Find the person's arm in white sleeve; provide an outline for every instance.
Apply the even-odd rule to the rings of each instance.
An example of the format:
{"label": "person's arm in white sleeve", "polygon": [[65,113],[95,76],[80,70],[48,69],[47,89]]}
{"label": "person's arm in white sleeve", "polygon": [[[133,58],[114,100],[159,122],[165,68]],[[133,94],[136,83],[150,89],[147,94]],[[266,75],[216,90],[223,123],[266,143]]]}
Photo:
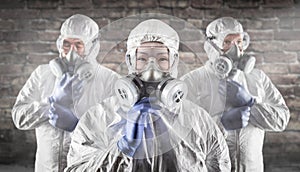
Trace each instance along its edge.
{"label": "person's arm in white sleeve", "polygon": [[254,124],[254,125],[266,130],[277,131],[281,131],[285,129],[288,123],[290,117],[290,113],[288,108],[286,105],[284,100],[282,96],[278,90],[271,81],[265,73],[259,70],[256,71],[260,71],[260,78],[262,79],[264,92],[265,92],[265,96],[256,98],[256,101],[253,107],[251,108],[250,123]]}
{"label": "person's arm in white sleeve", "polygon": [[[209,115],[206,111],[202,110],[200,115],[202,119],[194,120],[197,124],[197,126],[203,134],[204,139],[205,143],[205,148],[204,152],[206,156],[205,160],[206,166],[209,172],[230,172],[231,166],[228,147],[226,142],[224,136],[216,124]],[[204,121],[202,123],[198,122],[200,121]]]}
{"label": "person's arm in white sleeve", "polygon": [[199,74],[200,72],[197,73],[196,71],[191,71],[180,78],[180,80],[184,81],[188,88],[188,92],[187,99],[193,102],[198,105],[202,103],[200,103],[200,97],[202,96],[198,96],[200,91],[199,90],[198,91],[199,87],[198,83],[201,83],[198,81],[202,78],[199,77]]}
{"label": "person's arm in white sleeve", "polygon": [[43,98],[41,96],[42,89],[41,91],[40,85],[42,75],[40,75],[44,72],[41,66],[39,66],[31,75],[30,77],[19,93],[17,97],[16,102],[12,110],[12,115],[13,121],[16,127],[23,130],[33,129],[40,125],[40,124],[44,122],[48,122],[48,111],[50,107],[47,96]]}
{"label": "person's arm in white sleeve", "polygon": [[[107,111],[103,109],[102,105],[98,105],[93,107],[89,110],[81,117],[77,126],[73,132],[71,145],[68,154],[67,159],[68,167],[64,170],[67,172],[98,171],[97,170],[102,168],[106,169],[113,168],[110,161],[114,161],[118,158],[126,158],[126,156],[121,153],[117,147],[118,136],[114,132],[110,132],[109,123],[113,121],[107,115]],[[115,114],[110,113],[111,117]],[[121,127],[116,126],[117,130]],[[113,128],[112,131],[116,131]]]}

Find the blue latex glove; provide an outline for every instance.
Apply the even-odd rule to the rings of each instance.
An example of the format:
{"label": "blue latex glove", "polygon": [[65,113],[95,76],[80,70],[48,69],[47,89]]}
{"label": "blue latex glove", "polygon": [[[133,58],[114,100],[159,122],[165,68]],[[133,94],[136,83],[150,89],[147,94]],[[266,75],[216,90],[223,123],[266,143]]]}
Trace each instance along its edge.
{"label": "blue latex glove", "polygon": [[158,111],[162,108],[158,105],[154,104],[155,99],[154,101],[152,98],[145,98],[135,104],[129,111],[127,114],[126,122],[125,135],[119,140],[117,144],[119,149],[125,154],[131,157],[133,157],[140,144],[141,143],[144,131],[148,128],[150,131],[149,124],[148,126],[149,119],[148,118],[149,114],[158,114]]}
{"label": "blue latex glove", "polygon": [[241,107],[233,108],[223,113],[222,118],[221,116],[221,121],[223,125],[226,130],[234,130],[242,128],[247,126],[248,124],[249,119],[250,115],[250,107],[246,106]]}
{"label": "blue latex glove", "polygon": [[75,116],[71,110],[54,102],[52,104],[51,102],[51,107],[49,111],[49,121],[52,126],[71,132],[74,130],[78,122],[78,118]]}
{"label": "blue latex glove", "polygon": [[[82,82],[79,81],[77,82],[72,86],[72,82],[74,82],[77,78],[78,76],[76,75],[72,76],[68,73],[65,73],[59,83],[55,86],[53,94],[49,97],[49,102],[56,102],[56,103],[66,107],[69,107],[73,102],[73,98],[74,94],[75,96],[79,94],[81,89],[82,89]],[[74,91],[73,93],[73,88],[75,88]]]}
{"label": "blue latex glove", "polygon": [[231,80],[221,80],[220,83],[219,88],[219,92],[222,96],[226,97],[226,104],[228,104],[234,107],[236,107],[249,106],[249,107],[253,106],[254,102],[254,98],[246,91],[244,87],[235,81]]}

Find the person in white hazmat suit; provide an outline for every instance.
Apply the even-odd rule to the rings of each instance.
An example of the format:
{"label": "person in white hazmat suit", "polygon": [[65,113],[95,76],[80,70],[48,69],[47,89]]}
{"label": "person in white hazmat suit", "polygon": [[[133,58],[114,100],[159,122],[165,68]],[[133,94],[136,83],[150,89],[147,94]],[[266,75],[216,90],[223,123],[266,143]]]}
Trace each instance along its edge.
{"label": "person in white hazmat suit", "polygon": [[112,71],[98,64],[96,60],[99,51],[100,45],[98,38],[99,27],[91,18],[83,15],[77,14],[68,18],[61,26],[60,35],[57,40],[57,47],[59,51],[59,57],[55,59],[51,60],[49,64],[40,65],[31,75],[19,93],[12,111],[13,122],[18,129],[25,130],[35,129],[36,133],[37,147],[35,165],[35,171],[39,172],[52,171],[63,171],[67,164],[66,162],[67,154],[71,140],[70,136],[76,125],[79,119],[83,114],[89,108],[104,99],[113,95],[113,86],[119,75]]}
{"label": "person in white hazmat suit", "polygon": [[68,166],[66,171],[181,171],[210,171],[214,172],[221,171],[230,171],[230,159],[226,142],[221,131],[205,110],[185,99],[187,88],[183,82],[175,78],[177,74],[179,39],[177,32],[167,24],[157,19],[149,19],[138,24],[130,33],[127,42],[126,62],[129,70],[129,75],[118,80],[115,87],[116,96],[109,98],[89,110],[80,120],[74,132],[68,156]]}
{"label": "person in white hazmat suit", "polygon": [[243,31],[242,25],[236,20],[230,17],[223,17],[213,21],[207,26],[206,33],[207,39],[204,44],[204,48],[207,54],[209,59],[204,66],[188,73],[181,78],[188,86],[189,90],[188,96],[190,100],[207,110],[209,114],[213,117],[225,135],[227,143],[229,148],[232,168],[231,171],[244,172],[263,172],[263,161],[262,150],[265,131],[281,131],[285,129],[288,123],[290,115],[289,110],[282,96],[265,73],[261,70],[254,68],[255,62],[255,58],[243,53],[249,44],[249,37],[247,33]]}

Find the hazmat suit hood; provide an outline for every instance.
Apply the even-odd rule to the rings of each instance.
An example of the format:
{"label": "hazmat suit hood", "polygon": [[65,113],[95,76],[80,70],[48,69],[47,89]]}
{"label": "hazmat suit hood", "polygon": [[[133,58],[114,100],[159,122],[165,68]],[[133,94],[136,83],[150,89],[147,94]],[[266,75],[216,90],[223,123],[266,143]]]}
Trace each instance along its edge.
{"label": "hazmat suit hood", "polygon": [[129,74],[136,72],[135,69],[136,55],[135,55],[137,47],[141,45],[142,43],[147,42],[159,42],[163,43],[167,47],[169,51],[170,65],[170,69],[169,71],[171,76],[175,78],[177,77],[177,67],[179,60],[178,52],[179,46],[179,37],[176,31],[168,25],[165,23],[159,20],[155,19],[150,19],[143,22],[142,22],[138,25],[130,32],[127,43],[126,62],[129,70]]}
{"label": "hazmat suit hood", "polygon": [[[217,19],[213,21],[207,26],[206,31],[206,38],[216,45],[221,51],[223,48],[223,43],[226,36],[230,34],[241,34],[243,38],[243,50],[246,50],[249,45],[250,41],[250,38],[247,32],[244,32],[242,25],[235,19],[231,17],[223,17]],[[207,41],[205,41],[204,45],[204,49],[206,52],[210,61],[214,61],[219,56],[219,52]]]}
{"label": "hazmat suit hood", "polygon": [[83,41],[85,47],[84,54],[85,57],[87,61],[96,66],[97,62],[96,58],[99,52],[100,48],[100,44],[98,40],[99,30],[97,23],[90,18],[86,16],[79,14],[75,14],[67,19],[62,25],[60,31],[60,35],[57,40],[56,43],[58,50],[60,54],[63,52],[63,47],[62,49],[64,39],[69,38],[77,38]]}

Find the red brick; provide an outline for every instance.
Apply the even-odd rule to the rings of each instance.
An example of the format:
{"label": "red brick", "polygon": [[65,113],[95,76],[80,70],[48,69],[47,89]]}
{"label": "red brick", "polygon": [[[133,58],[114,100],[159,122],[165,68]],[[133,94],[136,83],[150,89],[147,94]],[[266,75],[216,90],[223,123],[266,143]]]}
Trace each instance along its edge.
{"label": "red brick", "polygon": [[4,20],[0,21],[0,30],[12,30],[13,29],[15,25],[13,21],[7,21]]}
{"label": "red brick", "polygon": [[298,40],[294,40],[296,41],[284,41],[284,44],[282,48],[283,49],[287,51],[295,51],[295,52],[299,51],[299,49],[300,41]]}
{"label": "red brick", "polygon": [[276,17],[283,18],[296,17],[297,10],[298,11],[300,11],[296,8],[298,7],[294,8],[277,8],[276,11]]}
{"label": "red brick", "polygon": [[[189,17],[194,18],[198,18],[198,15],[193,15],[190,13],[192,10],[192,9],[189,8],[185,9],[180,9],[174,8],[173,10],[174,16],[175,16],[182,19],[188,19]],[[195,12],[198,13],[199,11],[199,17],[201,12],[203,15],[203,11],[195,10],[193,10],[193,12],[194,14]]]}
{"label": "red brick", "polygon": [[18,46],[18,50],[23,53],[28,53],[32,52],[39,53],[45,53],[53,51],[53,49],[52,44],[44,43],[20,43]]}
{"label": "red brick", "polygon": [[0,73],[3,74],[19,74],[23,72],[23,65],[19,64],[0,64]]}
{"label": "red brick", "polygon": [[124,60],[125,62],[125,52],[121,52],[115,51],[114,50],[112,51],[108,54],[105,54],[107,55],[101,58],[103,59],[102,63],[119,63],[119,64],[123,62]]}
{"label": "red brick", "polygon": [[276,29],[274,30],[278,29],[278,25],[279,21],[277,18],[268,18],[266,19],[262,19],[263,25],[262,24],[262,29]]}
{"label": "red brick", "polygon": [[280,18],[280,20],[279,24],[280,28],[287,29],[292,29],[294,24],[294,19],[293,19],[289,17],[290,18]]}
{"label": "red brick", "polygon": [[0,53],[11,53],[16,51],[17,49],[17,45],[14,43],[0,43]]}
{"label": "red brick", "polygon": [[273,74],[267,73],[267,74],[273,82],[277,85],[293,85],[300,82],[299,81],[298,75],[290,75],[292,74],[287,75],[283,75]]}
{"label": "red brick", "polygon": [[[55,11],[51,9],[42,9],[40,13],[40,18],[45,19],[62,18],[62,22],[69,17],[74,14],[75,14],[74,10],[68,9],[59,10],[55,10]],[[80,13],[79,9],[78,11],[75,12]]]}
{"label": "red brick", "polygon": [[289,68],[290,73],[299,74],[300,74],[300,65],[298,64],[291,64],[290,63]]}
{"label": "red brick", "polygon": [[37,40],[42,41],[52,41],[54,45],[55,43],[56,45],[56,41],[60,34],[60,32],[58,31],[42,31],[44,32],[39,32],[38,35],[39,39]]}
{"label": "red brick", "polygon": [[82,9],[85,8],[89,8],[93,6],[91,2],[90,1],[74,0],[64,0],[64,4],[61,6],[64,8],[78,8]]}
{"label": "red brick", "polygon": [[295,121],[291,120],[290,120],[286,129],[287,130],[300,130],[300,120]]}
{"label": "red brick", "polygon": [[2,0],[0,4],[0,9],[18,9],[16,8],[22,9],[24,8],[26,3],[25,0],[20,0],[16,1],[12,0],[14,1],[10,0]]}
{"label": "red brick", "polygon": [[26,60],[26,54],[14,54],[11,52],[6,54],[2,53],[2,55],[0,52],[0,62],[3,64],[25,64]]}
{"label": "red brick", "polygon": [[51,60],[57,57],[58,57],[58,53],[56,54],[42,54],[34,53],[30,53],[29,55],[28,53],[27,59],[30,64],[43,64],[47,63]]}
{"label": "red brick", "polygon": [[36,32],[28,31],[14,31],[10,32],[3,32],[4,41],[10,42],[17,41],[34,41],[38,40],[38,37]]}
{"label": "red brick", "polygon": [[190,52],[179,52],[179,54],[180,60],[186,64],[192,64],[196,62],[196,57],[194,53]]}
{"label": "red brick", "polygon": [[266,139],[267,144],[268,143],[299,143],[300,141],[300,136],[298,132],[296,131],[286,131],[284,132],[268,132],[267,131],[266,136],[268,139]]}
{"label": "red brick", "polygon": [[49,0],[45,1],[41,0],[28,0],[27,2],[27,6],[30,10],[30,8],[37,9],[49,9],[53,8],[53,9],[58,7],[59,3],[59,0]]}
{"label": "red brick", "polygon": [[[11,130],[13,127],[14,129],[14,124],[13,124],[11,116],[10,117],[0,118],[0,124],[1,122],[0,129],[0,142],[5,142],[4,140],[6,140],[6,142],[11,142],[12,141],[8,139],[8,136],[6,136],[2,135],[1,131],[6,130],[12,131]],[[0,115],[2,115],[1,113]]]}
{"label": "red brick", "polygon": [[205,0],[192,0],[191,2],[191,6],[195,8],[220,8],[222,5],[223,1],[221,0],[209,0],[211,1]]}
{"label": "red brick", "polygon": [[248,48],[248,51],[265,52],[269,52],[278,51],[278,50],[283,48],[284,47],[284,43],[279,41],[251,41],[251,42]]}
{"label": "red brick", "polygon": [[15,102],[15,98],[9,97],[1,97],[0,100],[0,107],[1,109],[5,108],[9,108],[13,107],[13,106]]}
{"label": "red brick", "polygon": [[116,0],[92,0],[93,5],[96,7],[124,7],[124,1]]}
{"label": "red brick", "polygon": [[154,8],[158,6],[158,2],[157,1],[145,0],[130,0],[132,1],[127,1],[127,4],[128,8]]}
{"label": "red brick", "polygon": [[103,34],[101,32],[100,39],[100,40],[111,41],[121,41],[127,39],[129,30],[126,31],[125,29],[125,31],[121,30],[116,30],[112,29],[108,31]]}
{"label": "red brick", "polygon": [[196,53],[203,53],[204,51],[203,46],[203,42],[197,41],[192,42],[188,41],[190,42],[181,42],[180,46],[180,50],[185,51],[190,51]]}
{"label": "red brick", "polygon": [[287,97],[293,95],[294,95],[294,88],[295,90],[294,86],[278,86],[277,88],[283,96]]}
{"label": "red brick", "polygon": [[298,18],[294,18],[294,27],[292,28],[297,29],[299,29],[300,27],[300,19]]}
{"label": "red brick", "polygon": [[204,40],[205,38],[205,36],[198,30],[182,30],[184,31],[179,31],[178,34],[180,38],[181,42],[191,41],[195,41]]}
{"label": "red brick", "polygon": [[[294,90],[295,96],[300,96],[300,86],[295,86]],[[299,117],[300,117],[300,116],[299,115]]]}
{"label": "red brick", "polygon": [[287,74],[288,72],[288,67],[287,65],[279,64],[265,64],[261,66],[261,69],[267,73],[270,74]]}
{"label": "red brick", "polygon": [[273,18],[278,14],[277,11],[267,8],[269,9],[261,9],[245,8],[241,10],[239,14],[239,18],[249,18],[251,15],[251,18]]}
{"label": "red brick", "polygon": [[175,9],[174,10],[171,8],[145,8],[147,9],[142,8],[141,10],[131,9],[133,10],[127,11],[126,16],[132,15],[136,15],[146,13],[155,13],[168,15],[173,16],[175,16],[173,12]]}
{"label": "red brick", "polygon": [[[6,9],[4,10],[0,10],[0,13],[1,19],[34,19],[39,18],[41,17],[40,12],[39,10],[32,10],[16,9]],[[53,14],[53,9],[52,12]]]}
{"label": "red brick", "polygon": [[284,0],[286,1],[278,0],[264,0],[264,4],[261,6],[266,7],[273,7],[271,8],[277,7],[281,8],[286,7],[292,7],[294,5],[294,1],[292,0]]}
{"label": "red brick", "polygon": [[203,21],[200,19],[189,19],[186,21],[192,24],[192,25],[198,29],[201,29],[206,27],[204,26],[203,25]]}
{"label": "red brick", "polygon": [[248,34],[250,35],[250,39],[254,41],[263,40],[273,40],[274,38],[274,32],[271,30],[247,30]]}
{"label": "red brick", "polygon": [[[29,75],[25,75],[21,76],[3,76],[4,80],[7,78],[9,78],[9,81],[11,82],[7,83],[5,84],[10,84],[14,86],[18,86],[18,85],[22,87],[28,79],[29,77]],[[15,96],[17,96],[16,94]]]}
{"label": "red brick", "polygon": [[183,0],[178,0],[177,3],[176,7],[179,8],[185,8],[189,7],[189,1]]}
{"label": "red brick", "polygon": [[300,40],[300,31],[288,30],[280,30],[282,31],[275,32],[274,35],[274,39],[279,40]]}
{"label": "red brick", "polygon": [[180,30],[181,30],[185,29],[185,25],[186,21],[182,20],[171,20],[168,24],[178,32]]}
{"label": "red brick", "polygon": [[25,74],[26,76],[26,74],[30,75],[38,66],[40,64],[26,64],[24,67],[23,74]]}
{"label": "red brick", "polygon": [[295,109],[299,110],[300,108],[300,98],[296,97],[298,98],[287,99],[286,102],[287,106],[291,109],[295,110]]}
{"label": "red brick", "polygon": [[159,6],[162,7],[176,7],[177,3],[176,1],[168,0],[159,0]]}
{"label": "red brick", "polygon": [[106,26],[110,23],[110,20],[105,18],[94,18],[95,22],[98,24],[99,28],[100,29]]}
{"label": "red brick", "polygon": [[55,31],[59,31],[62,23],[61,21],[55,21],[47,20],[41,19],[43,20],[32,20],[30,25],[30,29],[35,30],[40,30]]}
{"label": "red brick", "polygon": [[234,8],[256,8],[260,5],[258,1],[254,1],[252,0],[252,1],[236,0],[230,0],[225,4],[228,4],[229,7]]}
{"label": "red brick", "polygon": [[265,53],[264,56],[265,56],[264,61],[267,63],[295,63],[297,60],[297,54],[295,53],[287,53],[282,51],[280,52],[275,52]]}

